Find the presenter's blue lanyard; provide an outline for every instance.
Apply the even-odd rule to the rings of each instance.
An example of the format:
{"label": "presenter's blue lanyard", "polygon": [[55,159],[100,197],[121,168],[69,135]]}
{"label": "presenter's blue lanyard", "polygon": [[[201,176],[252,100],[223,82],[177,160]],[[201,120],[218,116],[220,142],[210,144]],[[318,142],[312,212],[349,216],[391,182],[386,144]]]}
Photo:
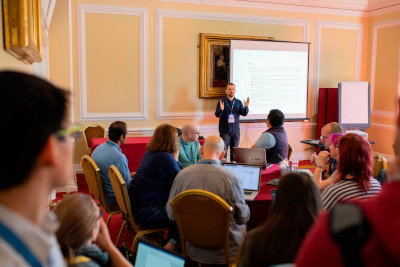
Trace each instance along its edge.
{"label": "presenter's blue lanyard", "polygon": [[[188,160],[192,162],[195,162],[194,159],[190,158],[186,151],[185,146],[185,144],[183,140],[182,135],[181,137],[182,144],[184,151],[184,152]],[[192,143],[190,143],[190,145],[192,153],[193,153]]]}
{"label": "presenter's blue lanyard", "polygon": [[210,161],[200,161],[202,162],[197,162],[197,164],[210,164],[219,165],[219,163],[218,162]]}
{"label": "presenter's blue lanyard", "polygon": [[235,98],[232,102],[232,107],[229,106],[228,99],[226,102],[227,107],[231,110],[231,114],[233,114],[234,105],[235,103]]}
{"label": "presenter's blue lanyard", "polygon": [[41,264],[25,244],[6,226],[0,222],[0,235],[4,240],[8,242],[10,246],[14,248],[29,264],[31,266],[35,267],[39,267],[43,266]]}

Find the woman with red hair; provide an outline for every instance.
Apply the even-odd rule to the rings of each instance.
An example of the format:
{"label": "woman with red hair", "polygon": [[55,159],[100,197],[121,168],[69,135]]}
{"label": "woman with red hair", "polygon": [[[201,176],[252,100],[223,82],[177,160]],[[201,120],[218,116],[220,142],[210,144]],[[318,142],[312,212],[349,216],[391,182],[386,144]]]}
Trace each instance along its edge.
{"label": "woman with red hair", "polygon": [[341,201],[358,200],[372,197],[378,194],[381,190],[381,186],[379,182],[372,177],[372,167],[373,165],[371,148],[369,142],[362,136],[357,134],[349,133],[340,138],[338,150],[339,150],[339,161],[337,171],[338,178],[335,183],[326,188],[322,193],[323,207],[328,210],[332,208],[337,202]]}

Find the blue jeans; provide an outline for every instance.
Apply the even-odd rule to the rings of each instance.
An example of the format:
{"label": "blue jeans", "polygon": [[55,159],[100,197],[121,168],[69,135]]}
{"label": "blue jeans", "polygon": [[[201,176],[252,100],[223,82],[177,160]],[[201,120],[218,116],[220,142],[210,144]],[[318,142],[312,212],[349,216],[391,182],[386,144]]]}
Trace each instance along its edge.
{"label": "blue jeans", "polygon": [[170,220],[167,214],[165,206],[161,207],[153,207],[133,208],[133,214],[134,220],[139,224],[147,227],[156,228],[162,228],[167,227],[169,228],[168,235],[169,242],[174,245],[180,242],[180,238],[179,233],[176,222]]}
{"label": "blue jeans", "polygon": [[225,158],[227,158],[227,154],[228,146],[230,147],[230,161],[235,161],[235,157],[233,148],[236,147],[238,147],[240,142],[240,132],[236,133],[220,133],[220,137],[223,139],[225,146],[224,148],[225,152]]}

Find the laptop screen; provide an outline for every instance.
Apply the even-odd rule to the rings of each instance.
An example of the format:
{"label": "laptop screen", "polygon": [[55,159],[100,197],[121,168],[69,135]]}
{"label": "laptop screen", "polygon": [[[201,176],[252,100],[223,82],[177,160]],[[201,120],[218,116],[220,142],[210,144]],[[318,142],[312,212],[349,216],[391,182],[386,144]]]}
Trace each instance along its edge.
{"label": "laptop screen", "polygon": [[258,191],[259,189],[260,178],[261,172],[261,166],[259,165],[237,164],[229,163],[223,163],[223,166],[228,169],[235,173],[239,178],[241,180],[242,184],[244,190],[253,191]]}
{"label": "laptop screen", "polygon": [[180,267],[184,267],[185,263],[185,259],[181,256],[170,251],[169,251],[143,240],[139,240],[139,243],[135,263],[135,267],[148,267],[159,266]]}

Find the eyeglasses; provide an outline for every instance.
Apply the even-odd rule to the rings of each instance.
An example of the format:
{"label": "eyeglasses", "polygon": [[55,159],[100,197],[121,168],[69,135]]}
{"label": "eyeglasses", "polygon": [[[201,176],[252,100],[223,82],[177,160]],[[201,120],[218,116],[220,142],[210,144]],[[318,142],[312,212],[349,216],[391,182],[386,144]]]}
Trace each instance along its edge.
{"label": "eyeglasses", "polygon": [[72,137],[75,139],[81,136],[83,127],[80,125],[74,124],[76,125],[71,125],[71,126],[65,129],[60,130],[55,133],[55,134],[59,140],[64,140],[66,136],[70,135]]}
{"label": "eyeglasses", "polygon": [[326,140],[330,137],[328,136],[320,136],[320,139],[322,139]]}

